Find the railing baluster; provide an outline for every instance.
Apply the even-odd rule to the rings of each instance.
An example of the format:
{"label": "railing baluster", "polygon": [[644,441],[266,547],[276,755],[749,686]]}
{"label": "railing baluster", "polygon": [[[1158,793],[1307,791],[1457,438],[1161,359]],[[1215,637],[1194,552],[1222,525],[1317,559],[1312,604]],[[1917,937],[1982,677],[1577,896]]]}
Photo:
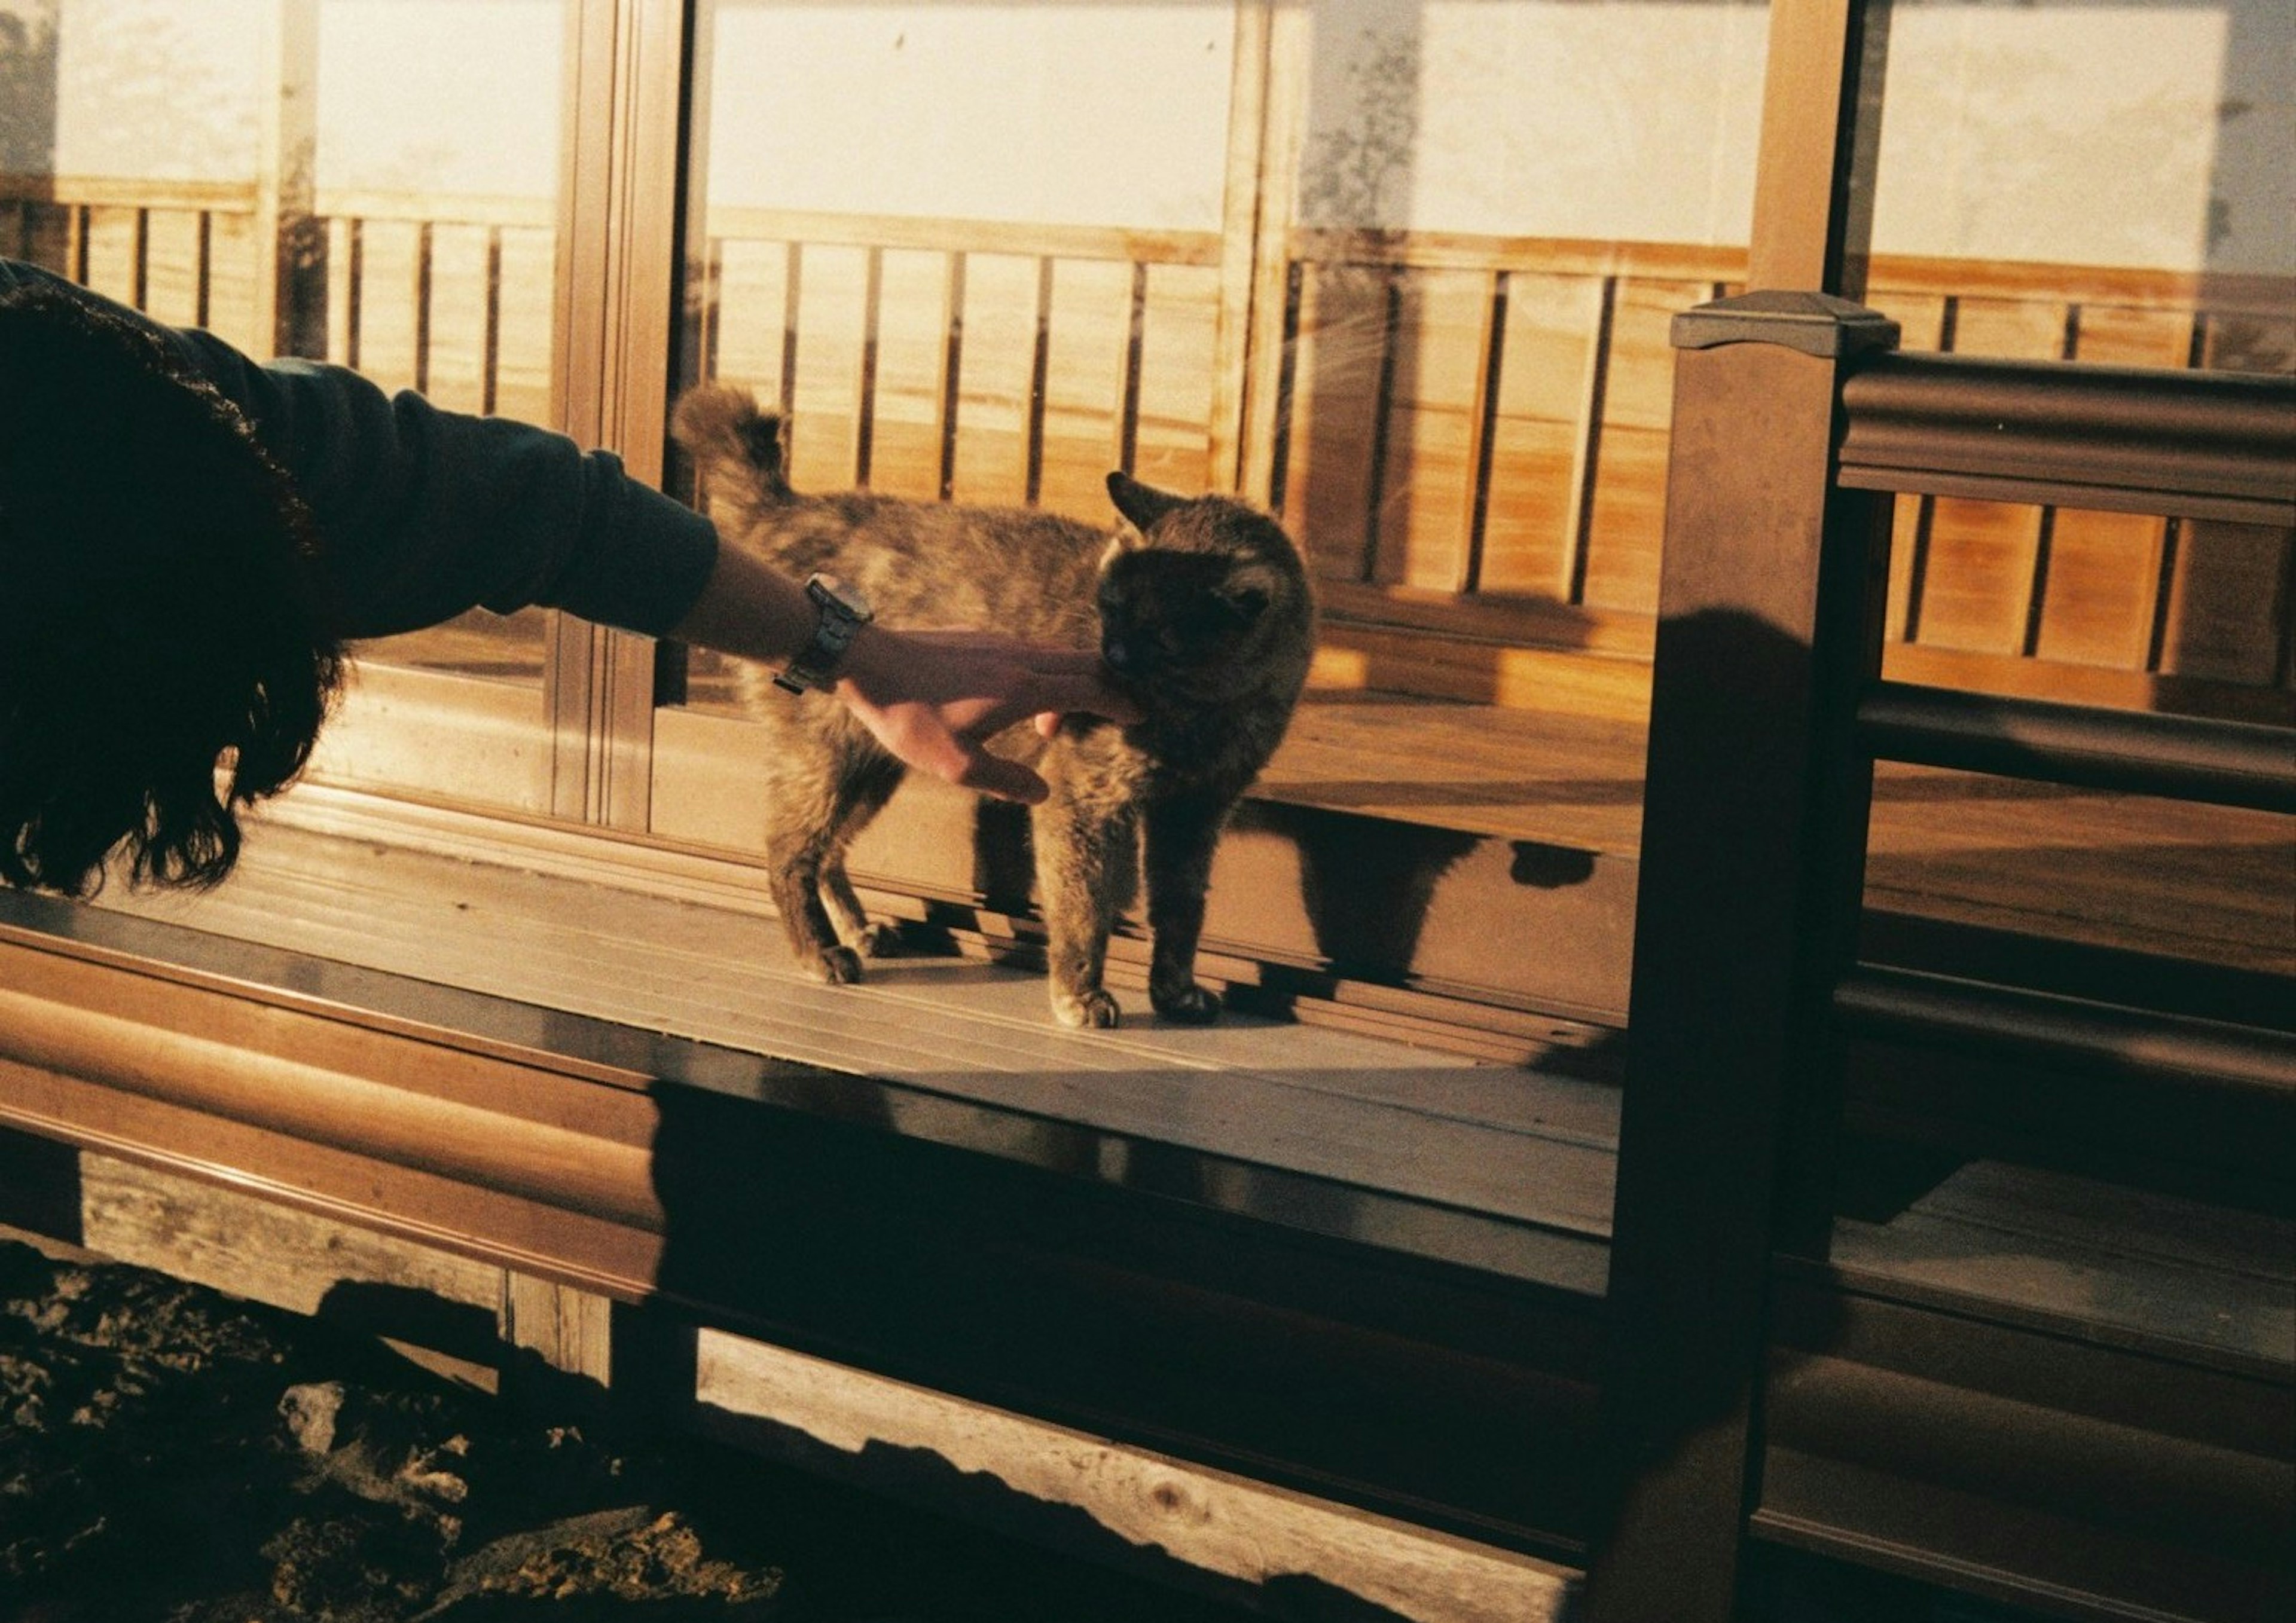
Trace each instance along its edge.
{"label": "railing baluster", "polygon": [[1039,501],[1044,467],[1046,420],[1050,355],[1050,333],[1055,262],[1051,255],[1036,256],[1036,302],[1028,398],[1023,403],[1024,502],[1034,506]]}
{"label": "railing baluster", "polygon": [[967,256],[962,250],[948,254],[947,309],[948,316],[944,359],[939,496],[944,501],[951,499],[954,494],[960,402]]}
{"label": "railing baluster", "polygon": [[501,225],[489,223],[487,228],[484,260],[484,302],[481,345],[481,414],[491,415],[497,410],[500,355],[501,298],[503,247]]}
{"label": "railing baluster", "polygon": [[1618,276],[1607,274],[1598,278],[1598,297],[1586,393],[1578,422],[1570,527],[1559,586],[1562,601],[1570,605],[1584,604],[1591,554],[1595,499],[1602,455],[1603,430],[1618,292]]}
{"label": "railing baluster", "polygon": [[1129,476],[1137,467],[1139,421],[1147,304],[1148,266],[1136,258],[1130,266],[1127,332],[1121,381],[1119,435],[1119,467]]}
{"label": "railing baluster", "polygon": [[434,276],[434,225],[427,218],[417,224],[414,295],[414,387],[417,393],[428,392],[430,383]]}
{"label": "railing baluster", "polygon": [[1480,587],[1494,463],[1499,397],[1504,373],[1511,273],[1503,269],[1492,271],[1485,306],[1488,333],[1479,373],[1473,413],[1472,455],[1468,460],[1471,491],[1457,590],[1463,594],[1474,594]]}

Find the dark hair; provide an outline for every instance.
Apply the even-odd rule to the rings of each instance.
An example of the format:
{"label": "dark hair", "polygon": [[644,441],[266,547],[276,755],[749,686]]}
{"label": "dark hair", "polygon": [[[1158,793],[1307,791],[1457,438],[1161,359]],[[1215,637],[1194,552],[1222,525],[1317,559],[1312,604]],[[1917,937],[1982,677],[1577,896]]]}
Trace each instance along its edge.
{"label": "dark hair", "polygon": [[309,512],[236,407],[177,359],[163,339],[114,309],[38,283],[0,291],[0,881],[84,896],[101,885],[108,856],[124,844],[131,882],[207,887],[225,877],[240,853],[239,807],[284,788],[303,767],[341,678],[340,646],[322,628],[309,561],[316,543]]}

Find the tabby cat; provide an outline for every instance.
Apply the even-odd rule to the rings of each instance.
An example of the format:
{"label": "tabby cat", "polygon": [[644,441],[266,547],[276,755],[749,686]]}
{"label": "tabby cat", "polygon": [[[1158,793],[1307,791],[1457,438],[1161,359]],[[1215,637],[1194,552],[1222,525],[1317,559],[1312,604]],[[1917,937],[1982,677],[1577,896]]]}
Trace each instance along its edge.
{"label": "tabby cat", "polygon": [[[721,534],[798,578],[822,570],[857,589],[892,627],[988,627],[1034,643],[1101,649],[1114,682],[1145,714],[1131,726],[1072,716],[1048,743],[1027,725],[1011,730],[997,747],[1034,763],[1053,792],[1032,814],[1038,896],[1047,929],[1051,1004],[1060,1022],[1080,1029],[1117,1027],[1119,1006],[1102,983],[1110,929],[1134,893],[1144,848],[1152,1008],[1168,1019],[1201,1023],[1216,1018],[1220,1000],[1193,974],[1214,848],[1233,808],[1282,740],[1308,671],[1315,629],[1310,587],[1297,549],[1274,521],[1233,499],[1169,495],[1114,472],[1107,484],[1120,521],[1111,532],[1045,512],[915,502],[866,493],[799,496],[785,480],[786,424],[739,390],[706,385],[680,400],[674,431],[701,471]],[[773,895],[799,965],[831,984],[857,980],[863,957],[890,949],[889,934],[865,919],[843,868],[848,846],[891,795],[905,771],[832,696],[787,694],[758,681],[749,707],[768,726],[771,785],[767,848]]]}

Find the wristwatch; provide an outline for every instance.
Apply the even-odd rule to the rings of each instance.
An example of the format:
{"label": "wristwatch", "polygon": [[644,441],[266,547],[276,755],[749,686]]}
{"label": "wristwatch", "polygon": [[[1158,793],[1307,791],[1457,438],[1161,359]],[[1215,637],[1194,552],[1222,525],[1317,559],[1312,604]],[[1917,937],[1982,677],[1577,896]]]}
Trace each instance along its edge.
{"label": "wristwatch", "polygon": [[828,686],[843,655],[858,631],[873,619],[873,610],[860,594],[829,574],[816,572],[808,578],[805,590],[820,612],[810,644],[773,678],[776,685],[794,694]]}

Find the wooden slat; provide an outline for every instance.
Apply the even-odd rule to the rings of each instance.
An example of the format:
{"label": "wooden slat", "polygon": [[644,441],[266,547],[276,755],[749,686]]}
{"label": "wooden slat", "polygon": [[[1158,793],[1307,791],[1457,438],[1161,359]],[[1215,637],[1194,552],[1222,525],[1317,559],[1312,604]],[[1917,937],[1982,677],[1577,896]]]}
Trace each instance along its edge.
{"label": "wooden slat", "polygon": [[315,210],[322,216],[409,223],[447,224],[554,231],[558,220],[555,196],[495,195],[435,191],[413,192],[365,188],[324,188],[314,193]]}
{"label": "wooden slat", "polygon": [[81,250],[86,260],[85,283],[94,291],[126,305],[136,305],[140,274],[138,253],[140,209],[122,205],[96,205],[86,208]]}
{"label": "wooden slat", "polygon": [[1567,600],[1574,574],[1572,560],[1591,440],[1587,431],[1597,379],[1603,289],[1599,279],[1513,272],[1506,279],[1503,361],[1492,415],[1489,487],[1486,496],[1480,586],[1486,592],[1529,594]]}
{"label": "wooden slat", "polygon": [[1743,250],[1723,246],[1508,236],[1444,232],[1296,228],[1289,236],[1293,260],[1313,264],[1487,271],[1496,269],[1580,276],[1619,276],[1713,283],[1743,280],[1746,263]]}
{"label": "wooden slat", "polygon": [[1149,264],[1141,291],[1141,329],[1133,427],[1132,472],[1146,482],[1182,493],[1217,488],[1220,481],[1211,460],[1214,437],[1209,426],[1216,392],[1221,386],[1216,368],[1221,336],[1220,283],[1215,271],[1185,265]]}
{"label": "wooden slat", "polygon": [[[2029,619],[2029,652],[2039,657],[2131,669],[2146,666],[2169,521],[2152,516],[2062,509],[2054,515],[2041,600]],[[2193,317],[2187,310],[2083,305],[2076,312],[2074,359],[2093,364],[2175,368],[2185,365],[2192,346]]]}
{"label": "wooden slat", "polygon": [[358,268],[355,289],[357,313],[354,365],[388,390],[414,387],[419,362],[418,341],[419,322],[418,290],[421,275],[421,232],[417,225],[406,222],[380,222],[360,227]]}
{"label": "wooden slat", "polygon": [[258,334],[258,282],[269,269],[265,247],[256,237],[252,218],[242,214],[217,214],[209,217],[208,325],[220,337],[250,355],[263,355],[270,348],[268,335]]}
{"label": "wooden slat", "polygon": [[2287,275],[2178,271],[2150,268],[1892,254],[1882,254],[1871,260],[1867,300],[1881,307],[1890,295],[1975,297],[2148,307],[2177,307],[2259,312],[2283,312],[2296,291],[2296,278]]}
{"label": "wooden slat", "polygon": [[1630,278],[1620,282],[1616,295],[1583,572],[1582,602],[1590,606],[1651,612],[1656,609],[1660,544],[1663,533],[1666,469],[1671,421],[1674,357],[1667,338],[1672,316],[1710,298],[1710,284]]}
{"label": "wooden slat", "polygon": [[1042,407],[1043,434],[1037,484],[1037,504],[1098,525],[1111,519],[1104,480],[1123,460],[1125,381],[1130,347],[1133,268],[1126,264],[1062,259],[1052,266],[1046,364]]}
{"label": "wooden slat", "polygon": [[777,410],[785,398],[785,347],[791,255],[786,243],[728,240],[716,244],[719,268],[714,308],[715,375],[718,381],[754,389],[765,408]]}
{"label": "wooden slat", "polygon": [[2296,368],[2296,297],[2284,292],[2267,308],[2240,311],[2223,320],[2211,312],[2206,319],[2202,365],[2208,369],[2284,373]]}
{"label": "wooden slat", "polygon": [[1925,685],[2284,726],[2296,725],[2296,698],[2287,689],[2155,673],[2063,664],[2042,659],[2001,658],[1922,644],[1898,643],[1885,649],[1882,675],[1889,679]]}
{"label": "wooden slat", "polygon": [[933,500],[941,494],[944,468],[952,254],[931,250],[886,249],[880,257],[869,481],[871,488],[910,499]]}
{"label": "wooden slat", "polygon": [[1401,281],[1386,383],[1377,512],[1369,516],[1374,533],[1374,581],[1456,591],[1467,584],[1481,428],[1481,385],[1489,344],[1490,297],[1488,275],[1457,271],[1414,271]]}
{"label": "wooden slat", "polygon": [[2292,684],[2289,646],[2292,606],[2292,571],[2296,571],[2296,531],[2196,521],[2182,527],[2166,612],[2161,669],[2165,673],[2288,690]]}
{"label": "wooden slat", "polygon": [[[1563,1569],[1367,1514],[997,1409],[960,1404],[923,1389],[862,1374],[757,1341],[705,1332],[699,1345],[697,1391],[707,1427],[740,1442],[758,1430],[796,1463],[849,1479],[862,1459],[929,1460],[932,1474],[952,1472],[1078,1514],[1133,1549],[1159,1551],[1203,1570],[1273,1591],[1304,1576],[1366,1611],[1423,1623],[1557,1623],[1566,1616],[1576,1578]],[[882,1474],[858,1472],[861,1481],[883,1491]]]}
{"label": "wooden slat", "polygon": [[863,378],[869,317],[869,251],[860,248],[807,246],[799,259],[796,348],[790,436],[789,479],[797,488],[813,490],[846,490],[859,483],[859,449],[864,418]]}
{"label": "wooden slat", "polygon": [[21,206],[18,217],[18,252],[26,260],[62,275],[70,275],[70,255],[75,209],[27,199]]}
{"label": "wooden slat", "polygon": [[254,184],[247,181],[199,181],[137,176],[14,174],[0,173],[0,199],[22,200],[46,204],[145,207],[189,210],[252,211],[255,194]]}
{"label": "wooden slat", "polygon": [[957,381],[953,499],[996,506],[1020,504],[1028,499],[1033,432],[1041,260],[1032,256],[969,252],[965,258],[961,322],[962,347]]}
{"label": "wooden slat", "polygon": [[171,324],[187,326],[201,324],[205,277],[202,216],[195,212],[178,210],[152,210],[147,217],[145,250],[146,310],[153,318]]}
{"label": "wooden slat", "polygon": [[[1909,608],[1910,635],[1918,642],[2010,657],[2024,654],[2034,611],[2033,587],[2043,545],[2044,517],[2040,509],[1939,496],[1932,499],[1919,564],[1920,594]],[[2062,300],[1965,298],[1952,306],[1949,348],[1953,353],[2000,358],[2056,359],[2063,357],[2066,310]]]}
{"label": "wooden slat", "polygon": [[443,225],[434,227],[431,237],[430,343],[426,392],[435,404],[470,414],[484,410],[488,398],[488,237],[486,226]]}
{"label": "wooden slat", "polygon": [[556,250],[555,232],[540,228],[504,229],[500,238],[500,284],[496,298],[496,332],[493,409],[496,414],[531,422],[554,422],[557,411],[553,398]]}
{"label": "wooden slat", "polygon": [[1283,450],[1284,478],[1282,508],[1318,575],[1345,580],[1367,578],[1370,541],[1368,520],[1374,484],[1381,389],[1388,352],[1388,277],[1380,271],[1349,266],[1309,266],[1301,267],[1295,351],[1290,396],[1290,434]]}
{"label": "wooden slat", "polygon": [[709,210],[707,227],[709,236],[726,240],[786,241],[852,247],[874,246],[1009,256],[1090,258],[1111,261],[1181,264],[1216,268],[1220,259],[1220,238],[1211,232],[1136,230],[1131,228],[720,206]]}

